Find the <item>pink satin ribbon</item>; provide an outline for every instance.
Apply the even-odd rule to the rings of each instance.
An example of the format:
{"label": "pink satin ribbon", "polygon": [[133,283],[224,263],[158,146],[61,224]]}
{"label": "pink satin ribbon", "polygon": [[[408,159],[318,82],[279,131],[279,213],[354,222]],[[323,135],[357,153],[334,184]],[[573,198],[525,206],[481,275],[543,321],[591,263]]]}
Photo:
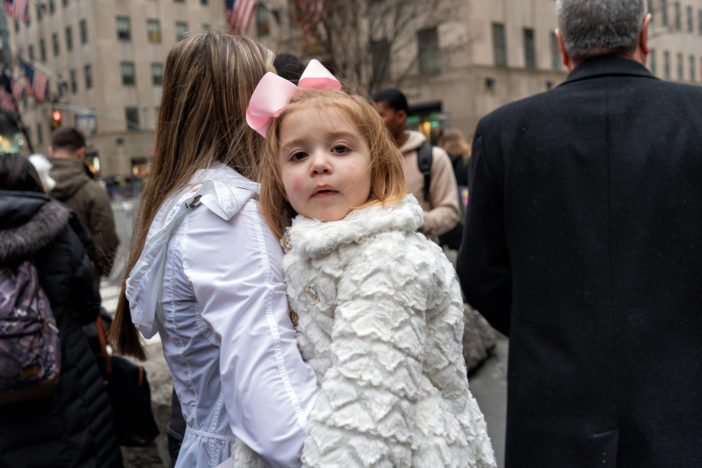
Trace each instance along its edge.
{"label": "pink satin ribbon", "polygon": [[289,81],[271,72],[266,73],[256,87],[250,99],[246,114],[246,120],[249,126],[265,138],[269,127],[274,118],[276,118],[289,103],[293,96],[307,89],[325,89],[340,90],[342,85],[317,59],[311,59],[301,76],[297,86]]}

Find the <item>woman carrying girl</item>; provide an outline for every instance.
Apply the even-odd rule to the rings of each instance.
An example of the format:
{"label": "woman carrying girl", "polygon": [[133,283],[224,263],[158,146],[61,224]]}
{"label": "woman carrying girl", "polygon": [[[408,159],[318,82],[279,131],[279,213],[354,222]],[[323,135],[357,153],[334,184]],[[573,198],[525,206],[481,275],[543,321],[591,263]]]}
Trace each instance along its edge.
{"label": "woman carrying girl", "polygon": [[112,327],[113,338],[119,352],[145,357],[135,325],[148,338],[158,331],[187,426],[176,467],[215,467],[230,456],[233,442],[237,438],[259,453],[269,467],[299,466],[299,454],[306,432],[307,419],[318,393],[314,372],[301,359],[288,311],[282,272],[280,246],[260,216],[256,200],[258,164],[263,140],[247,126],[243,115],[257,81],[271,68],[273,54],[248,38],[209,33],[196,35],[178,43],[169,53],[165,68],[161,105],[151,177],[143,193],[132,242],[125,286]]}
{"label": "woman carrying girl", "polygon": [[314,59],[301,78],[299,88],[272,74],[267,74],[253,94],[246,117],[250,124],[267,138],[267,150],[262,165],[260,208],[286,251],[283,261],[288,299],[297,325],[298,341],[303,357],[313,368],[321,388],[310,418],[301,460],[305,466],[490,467],[496,464],[482,413],[470,392],[462,352],[463,304],[455,272],[439,247],[416,231],[422,225],[423,211],[413,196],[406,194],[402,156],[390,138],[375,108],[366,99],[339,91],[341,85]]}

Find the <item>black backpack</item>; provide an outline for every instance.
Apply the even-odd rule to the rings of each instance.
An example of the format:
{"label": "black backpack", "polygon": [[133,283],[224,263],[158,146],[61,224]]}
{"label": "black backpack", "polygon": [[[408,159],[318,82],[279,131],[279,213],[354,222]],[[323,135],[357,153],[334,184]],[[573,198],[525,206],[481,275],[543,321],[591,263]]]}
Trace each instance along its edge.
{"label": "black backpack", "polygon": [[[445,245],[452,250],[458,250],[461,241],[463,226],[462,219],[466,209],[468,192],[467,187],[462,186],[458,186],[459,206],[461,209],[461,219],[456,226],[446,233],[439,237],[439,245]],[[417,165],[424,178],[423,193],[425,201],[430,202],[431,169],[433,161],[433,146],[425,141],[417,150]]]}

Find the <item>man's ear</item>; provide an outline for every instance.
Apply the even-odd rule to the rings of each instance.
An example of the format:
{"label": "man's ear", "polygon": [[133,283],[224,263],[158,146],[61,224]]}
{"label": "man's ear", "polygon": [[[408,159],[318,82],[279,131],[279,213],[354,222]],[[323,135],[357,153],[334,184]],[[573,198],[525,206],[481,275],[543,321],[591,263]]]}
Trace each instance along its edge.
{"label": "man's ear", "polygon": [[53,157],[54,155],[54,151],[53,146],[49,146],[48,149],[48,151],[49,157]]}
{"label": "man's ear", "polygon": [[557,37],[559,50],[562,58],[562,62],[566,68],[570,71],[574,68],[569,55],[565,47],[563,38],[560,29],[555,29],[555,33]]}
{"label": "man's ear", "polygon": [[76,155],[76,159],[78,159],[82,161],[84,159],[85,151],[85,147],[82,147],[78,149],[75,154]]}
{"label": "man's ear", "polygon": [[645,18],[641,32],[639,38],[639,47],[644,56],[647,56],[650,52],[648,45],[648,34],[649,26],[652,16],[649,12]]}

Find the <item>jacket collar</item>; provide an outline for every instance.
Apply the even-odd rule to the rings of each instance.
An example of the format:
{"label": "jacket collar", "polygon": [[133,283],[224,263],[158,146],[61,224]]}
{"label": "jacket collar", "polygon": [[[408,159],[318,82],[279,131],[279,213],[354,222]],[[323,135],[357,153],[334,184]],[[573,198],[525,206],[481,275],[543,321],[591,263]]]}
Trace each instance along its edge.
{"label": "jacket collar", "polygon": [[423,224],[423,211],[413,195],[408,194],[398,204],[382,206],[378,204],[359,210],[354,210],[341,220],[328,222],[324,222],[299,215],[294,219],[292,225],[287,231],[282,241],[284,248],[290,247],[301,256],[314,258],[327,255],[341,246],[361,241],[364,238],[388,231],[414,232]]}
{"label": "jacket collar", "polygon": [[570,73],[566,79],[560,86],[563,86],[573,82],[596,77],[617,75],[634,76],[653,79],[658,79],[648,71],[648,69],[638,62],[634,60],[614,55],[603,55],[589,59],[575,67]]}

